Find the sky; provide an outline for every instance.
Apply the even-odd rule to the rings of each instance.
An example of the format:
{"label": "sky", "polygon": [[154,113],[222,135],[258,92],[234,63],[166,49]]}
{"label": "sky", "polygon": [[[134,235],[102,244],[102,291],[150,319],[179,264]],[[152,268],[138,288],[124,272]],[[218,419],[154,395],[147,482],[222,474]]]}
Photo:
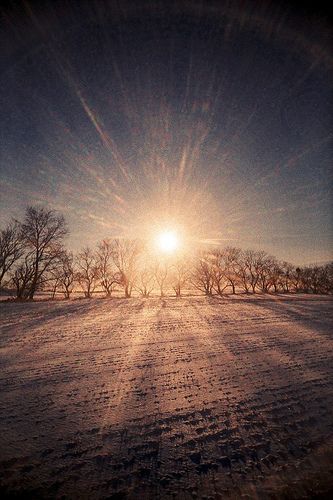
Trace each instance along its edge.
{"label": "sky", "polygon": [[331,103],[333,58],[331,52],[330,26],[321,2],[308,11],[300,4],[262,1],[121,2],[93,1],[86,2],[12,2],[0,11],[0,228],[12,218],[22,218],[26,206],[40,204],[63,212],[69,226],[68,246],[74,250],[114,237],[149,238],[162,229],[176,229],[193,246],[233,246],[263,250],[282,259],[299,265],[325,262],[332,259],[332,112]]}

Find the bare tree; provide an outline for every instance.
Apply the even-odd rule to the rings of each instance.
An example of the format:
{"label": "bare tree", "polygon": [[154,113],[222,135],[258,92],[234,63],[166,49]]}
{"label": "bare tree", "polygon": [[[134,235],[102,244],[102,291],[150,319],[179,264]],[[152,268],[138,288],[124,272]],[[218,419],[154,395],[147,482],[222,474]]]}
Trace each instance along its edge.
{"label": "bare tree", "polygon": [[76,262],[78,270],[76,274],[76,278],[79,283],[84,291],[85,297],[90,298],[92,293],[95,289],[98,283],[99,273],[99,268],[96,254],[88,247],[85,247],[77,256]]}
{"label": "bare tree", "polygon": [[207,295],[212,295],[214,283],[214,255],[210,252],[201,252],[195,262],[192,273],[191,278],[191,282],[194,287],[199,290],[202,291]]}
{"label": "bare tree", "polygon": [[235,266],[235,270],[238,281],[239,284],[244,291],[245,293],[249,293],[250,289],[250,281],[249,276],[248,269],[246,264],[245,253],[244,251],[241,251],[237,259],[236,265]]}
{"label": "bare tree", "polygon": [[255,268],[258,278],[258,285],[260,289],[263,293],[267,293],[272,285],[271,280],[273,267],[274,267],[276,259],[268,255],[263,251],[259,252],[256,252]]}
{"label": "bare tree", "polygon": [[62,244],[64,238],[67,233],[67,227],[63,216],[58,214],[53,210],[47,210],[44,208],[36,206],[31,206],[26,209],[24,221],[21,225],[21,234],[25,247],[30,254],[34,262],[33,269],[34,274],[30,284],[29,291],[27,298],[33,299],[36,290],[51,267],[60,256],[63,250]]}
{"label": "bare tree", "polygon": [[114,265],[113,257],[114,253],[114,247],[112,241],[108,240],[104,240],[98,245],[97,256],[97,260],[99,272],[100,283],[107,296],[110,297],[115,287],[119,280],[119,275]]}
{"label": "bare tree", "polygon": [[325,273],[324,268],[323,266],[314,265],[311,269],[310,276],[310,287],[311,291],[315,294],[322,293],[324,288]]}
{"label": "bare tree", "polygon": [[154,275],[151,268],[148,266],[144,266],[140,271],[138,274],[137,286],[136,287],[137,289],[140,293],[142,297],[149,297],[154,287]]}
{"label": "bare tree", "polygon": [[281,270],[280,277],[280,286],[283,292],[288,293],[289,293],[291,289],[293,284],[294,279],[295,277],[297,282],[297,273],[295,273],[295,269],[293,265],[285,261],[283,261],[280,265]]}
{"label": "bare tree", "polygon": [[6,228],[0,231],[0,289],[3,282],[5,276],[10,270],[15,263],[20,259],[24,252],[23,243],[21,236],[20,227],[19,223],[15,222],[15,223],[8,224]]}
{"label": "bare tree", "polygon": [[272,289],[273,287],[274,293],[276,293],[282,288],[283,274],[283,266],[280,262],[275,259],[273,259],[271,263],[270,272],[268,283],[268,289]]}
{"label": "bare tree", "polygon": [[333,263],[330,263],[320,267],[319,291],[319,293],[327,294],[332,293],[333,278],[332,274],[333,268]]}
{"label": "bare tree", "polygon": [[251,288],[253,293],[256,293],[256,289],[260,277],[260,273],[262,269],[265,252],[258,252],[251,250],[245,250],[243,253],[243,262],[245,267],[246,275],[249,284]]}
{"label": "bare tree", "polygon": [[58,289],[60,285],[61,271],[60,267],[56,267],[49,272],[50,277],[49,278],[49,282],[52,288],[52,299],[54,299]]}
{"label": "bare tree", "polygon": [[188,262],[185,258],[180,258],[172,265],[171,272],[171,285],[177,297],[181,297],[181,293],[183,289],[189,281],[190,277],[190,271],[189,267]]}
{"label": "bare tree", "polygon": [[168,276],[170,269],[170,267],[166,261],[156,261],[154,265],[153,271],[155,280],[159,288],[160,296],[160,297],[164,297],[165,291],[165,287],[167,282]]}
{"label": "bare tree", "polygon": [[237,264],[239,256],[241,251],[239,249],[231,247],[227,247],[223,249],[217,249],[212,252],[212,258],[214,278],[214,283],[213,287],[217,294],[222,295],[225,290],[230,286],[234,295],[236,292],[236,286],[239,280],[237,273]]}
{"label": "bare tree", "polygon": [[226,277],[225,270],[226,272],[225,252],[224,250],[216,249],[211,252],[213,280],[213,287],[218,295],[222,296],[223,292],[227,287],[229,283],[226,281]]}
{"label": "bare tree", "polygon": [[333,262],[330,262],[324,266],[323,273],[323,293],[332,294],[333,292]]}
{"label": "bare tree", "polygon": [[227,247],[224,251],[225,255],[224,260],[225,258],[225,271],[224,269],[225,278],[229,284],[232,290],[232,294],[236,294],[236,287],[239,283],[239,278],[237,272],[238,266],[238,262],[240,258],[241,252],[240,248],[231,247]]}
{"label": "bare tree", "polygon": [[56,292],[60,287],[60,291],[64,294],[65,299],[69,299],[74,287],[75,277],[74,262],[73,253],[64,250],[60,256],[55,267],[50,271],[52,286],[52,298],[54,298]]}
{"label": "bare tree", "polygon": [[306,266],[302,268],[296,268],[294,277],[293,278],[293,282],[296,292],[298,291],[306,293],[312,293],[316,294],[321,293],[332,293],[333,285],[333,263],[329,263],[324,266],[312,265],[314,266]]}
{"label": "bare tree", "polygon": [[65,298],[69,299],[72,292],[73,292],[75,280],[75,273],[73,253],[69,252],[65,252],[62,258],[62,271],[60,281]]}
{"label": "bare tree", "polygon": [[310,293],[311,291],[311,274],[312,272],[311,267],[307,266],[306,267],[300,268],[300,291],[304,292],[305,293]]}
{"label": "bare tree", "polygon": [[291,283],[293,288],[296,293],[300,291],[301,283],[301,279],[302,271],[300,267],[297,267],[293,269],[293,270],[290,277]]}
{"label": "bare tree", "polygon": [[121,239],[115,239],[112,244],[113,246],[113,260],[118,272],[118,282],[124,289],[125,298],[130,298],[137,279],[138,269],[138,262],[139,256],[142,251],[142,247],[137,240]]}
{"label": "bare tree", "polygon": [[35,267],[34,269],[35,262],[30,254],[25,256],[22,262],[18,265],[14,271],[11,276],[11,280],[14,285],[16,289],[16,297],[19,299],[26,299],[28,296],[32,281],[34,277],[35,273]]}

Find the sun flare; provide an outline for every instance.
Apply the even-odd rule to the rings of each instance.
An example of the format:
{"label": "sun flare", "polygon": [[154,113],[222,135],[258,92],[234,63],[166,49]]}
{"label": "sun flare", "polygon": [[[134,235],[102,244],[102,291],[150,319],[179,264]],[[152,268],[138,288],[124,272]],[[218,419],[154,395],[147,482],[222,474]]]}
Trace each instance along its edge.
{"label": "sun flare", "polygon": [[160,251],[166,253],[172,253],[176,251],[178,249],[179,245],[179,240],[177,234],[173,231],[164,231],[159,234],[157,238],[157,246]]}

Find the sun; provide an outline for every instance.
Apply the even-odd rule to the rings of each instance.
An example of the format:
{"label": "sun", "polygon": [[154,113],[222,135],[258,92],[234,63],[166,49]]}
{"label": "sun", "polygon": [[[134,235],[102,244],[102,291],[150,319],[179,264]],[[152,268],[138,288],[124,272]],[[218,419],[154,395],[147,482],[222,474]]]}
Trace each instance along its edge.
{"label": "sun", "polygon": [[179,240],[177,234],[173,231],[169,230],[167,231],[161,232],[157,237],[157,246],[160,251],[166,253],[172,253],[176,251],[178,249],[179,245]]}

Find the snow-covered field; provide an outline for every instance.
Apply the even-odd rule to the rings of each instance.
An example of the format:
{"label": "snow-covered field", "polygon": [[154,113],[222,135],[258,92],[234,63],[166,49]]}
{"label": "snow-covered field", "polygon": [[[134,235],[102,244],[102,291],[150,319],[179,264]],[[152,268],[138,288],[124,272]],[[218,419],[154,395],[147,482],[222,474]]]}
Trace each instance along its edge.
{"label": "snow-covered field", "polygon": [[333,488],[333,379],[332,300],[328,297],[300,296],[214,298],[81,300],[68,302],[0,303],[1,349],[0,402],[0,477],[2,494],[20,494],[22,498],[137,498],[242,498],[302,498],[327,493]]}

